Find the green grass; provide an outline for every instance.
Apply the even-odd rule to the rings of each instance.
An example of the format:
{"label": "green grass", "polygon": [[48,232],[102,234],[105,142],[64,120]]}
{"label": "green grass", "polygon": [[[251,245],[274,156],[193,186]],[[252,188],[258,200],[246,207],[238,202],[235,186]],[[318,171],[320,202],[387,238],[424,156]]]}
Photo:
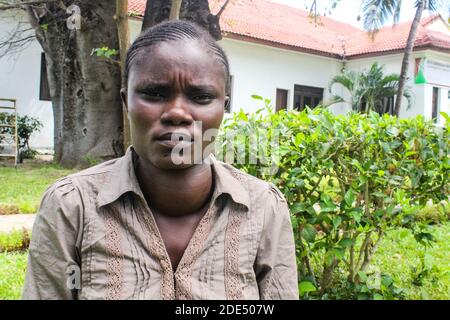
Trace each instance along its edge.
{"label": "green grass", "polygon": [[28,253],[24,252],[16,252],[14,253],[0,253],[0,300],[16,300],[21,298],[22,293],[22,289],[25,277],[25,273]]}
{"label": "green grass", "polygon": [[60,178],[74,172],[74,170],[68,170],[54,164],[38,162],[31,162],[26,164],[20,165],[16,168],[10,165],[5,165],[4,163],[0,163],[0,194],[0,214],[29,213],[35,213],[39,206],[41,198],[47,187]]}
{"label": "green grass", "polygon": [[15,230],[11,232],[7,233],[0,232],[0,253],[14,251],[27,250],[30,242],[31,236],[31,232],[25,229],[21,230]]}
{"label": "green grass", "polygon": [[450,299],[450,222],[441,226],[433,228],[433,234],[436,240],[431,247],[426,248],[416,242],[412,234],[407,229],[402,229],[390,231],[380,246],[374,257],[373,264],[377,266],[382,272],[390,275],[399,288],[403,288],[406,298],[415,300],[428,299]]}

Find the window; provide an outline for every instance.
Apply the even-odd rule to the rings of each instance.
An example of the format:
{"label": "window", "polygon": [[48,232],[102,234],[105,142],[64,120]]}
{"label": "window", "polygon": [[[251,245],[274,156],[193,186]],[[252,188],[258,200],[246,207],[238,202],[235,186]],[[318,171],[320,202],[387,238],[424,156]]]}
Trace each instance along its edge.
{"label": "window", "polygon": [[433,87],[432,102],[432,118],[434,122],[437,122],[439,113],[439,88],[435,87]]}
{"label": "window", "polygon": [[281,89],[276,89],[276,111],[278,111],[283,109],[287,109],[288,91],[289,90]]}
{"label": "window", "polygon": [[47,65],[44,53],[41,53],[41,60],[40,81],[40,86],[39,99],[42,100],[47,101],[51,101],[49,86],[48,81],[47,69]]}
{"label": "window", "polygon": [[307,106],[311,108],[315,108],[316,106],[320,104],[323,99],[323,88],[309,87],[308,86],[294,85],[294,109],[301,111]]}
{"label": "window", "polygon": [[394,113],[394,106],[395,108],[394,100],[394,96],[392,96],[390,97],[384,98],[383,103],[383,112],[381,113],[387,113],[391,115],[395,114]]}

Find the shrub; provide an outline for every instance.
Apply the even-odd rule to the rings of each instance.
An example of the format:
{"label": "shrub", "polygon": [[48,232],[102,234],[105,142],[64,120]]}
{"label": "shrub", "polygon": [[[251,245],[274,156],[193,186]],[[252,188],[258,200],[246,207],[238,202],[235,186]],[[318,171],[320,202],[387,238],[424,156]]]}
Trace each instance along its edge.
{"label": "shrub", "polygon": [[[427,245],[433,238],[427,226],[439,219],[447,219],[447,214],[433,215],[433,219],[424,218],[425,214],[417,215],[429,200],[438,202],[449,198],[450,183],[449,122],[445,128],[438,128],[421,116],[410,119],[400,119],[386,114],[380,115],[374,112],[363,114],[351,112],[346,115],[334,115],[324,108],[306,109],[301,112],[271,112],[270,101],[266,100],[266,108],[250,115],[240,112],[224,121],[222,135],[218,140],[218,157],[231,150],[238,156],[247,155],[257,152],[266,156],[251,163],[232,163],[237,167],[253,175],[273,183],[280,188],[289,203],[296,242],[300,281],[300,293],[305,298],[402,298],[401,291],[388,275],[374,272],[371,268],[372,258],[387,231],[401,227],[411,230],[419,243]],[[264,150],[260,151],[261,144],[249,139],[250,135],[265,135],[265,141],[277,140],[279,145],[270,145]]]}
{"label": "shrub", "polygon": [[[20,158],[34,158],[37,152],[29,147],[29,140],[32,134],[39,131],[43,125],[38,119],[26,115],[24,116],[18,116],[17,120],[18,130],[18,135],[20,154]],[[4,113],[0,113],[0,124],[14,124],[14,115],[9,113]],[[3,134],[14,135],[14,128],[0,128],[0,133]],[[0,143],[2,139],[0,136]]]}

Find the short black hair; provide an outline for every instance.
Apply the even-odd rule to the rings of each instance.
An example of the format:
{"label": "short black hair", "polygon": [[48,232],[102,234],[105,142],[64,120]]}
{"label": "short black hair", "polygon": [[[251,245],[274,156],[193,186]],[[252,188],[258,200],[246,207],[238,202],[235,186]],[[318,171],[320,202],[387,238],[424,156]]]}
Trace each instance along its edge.
{"label": "short black hair", "polygon": [[163,22],[145,30],[137,37],[128,50],[125,64],[124,75],[122,86],[127,89],[128,76],[132,65],[136,57],[143,48],[150,47],[159,43],[168,41],[185,40],[197,40],[204,44],[207,49],[216,57],[219,62],[223,64],[225,71],[226,94],[229,94],[230,86],[230,75],[228,59],[223,49],[219,46],[211,35],[205,30],[193,22],[181,20],[172,20]]}

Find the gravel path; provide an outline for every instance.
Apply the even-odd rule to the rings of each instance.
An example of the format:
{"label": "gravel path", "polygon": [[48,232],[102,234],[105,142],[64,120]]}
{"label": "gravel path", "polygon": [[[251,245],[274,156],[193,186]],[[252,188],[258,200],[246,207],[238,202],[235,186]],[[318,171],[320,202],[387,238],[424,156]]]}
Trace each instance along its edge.
{"label": "gravel path", "polygon": [[20,230],[24,227],[29,230],[31,230],[35,219],[36,214],[16,214],[12,215],[0,215],[0,232],[10,232],[15,229],[16,230]]}

